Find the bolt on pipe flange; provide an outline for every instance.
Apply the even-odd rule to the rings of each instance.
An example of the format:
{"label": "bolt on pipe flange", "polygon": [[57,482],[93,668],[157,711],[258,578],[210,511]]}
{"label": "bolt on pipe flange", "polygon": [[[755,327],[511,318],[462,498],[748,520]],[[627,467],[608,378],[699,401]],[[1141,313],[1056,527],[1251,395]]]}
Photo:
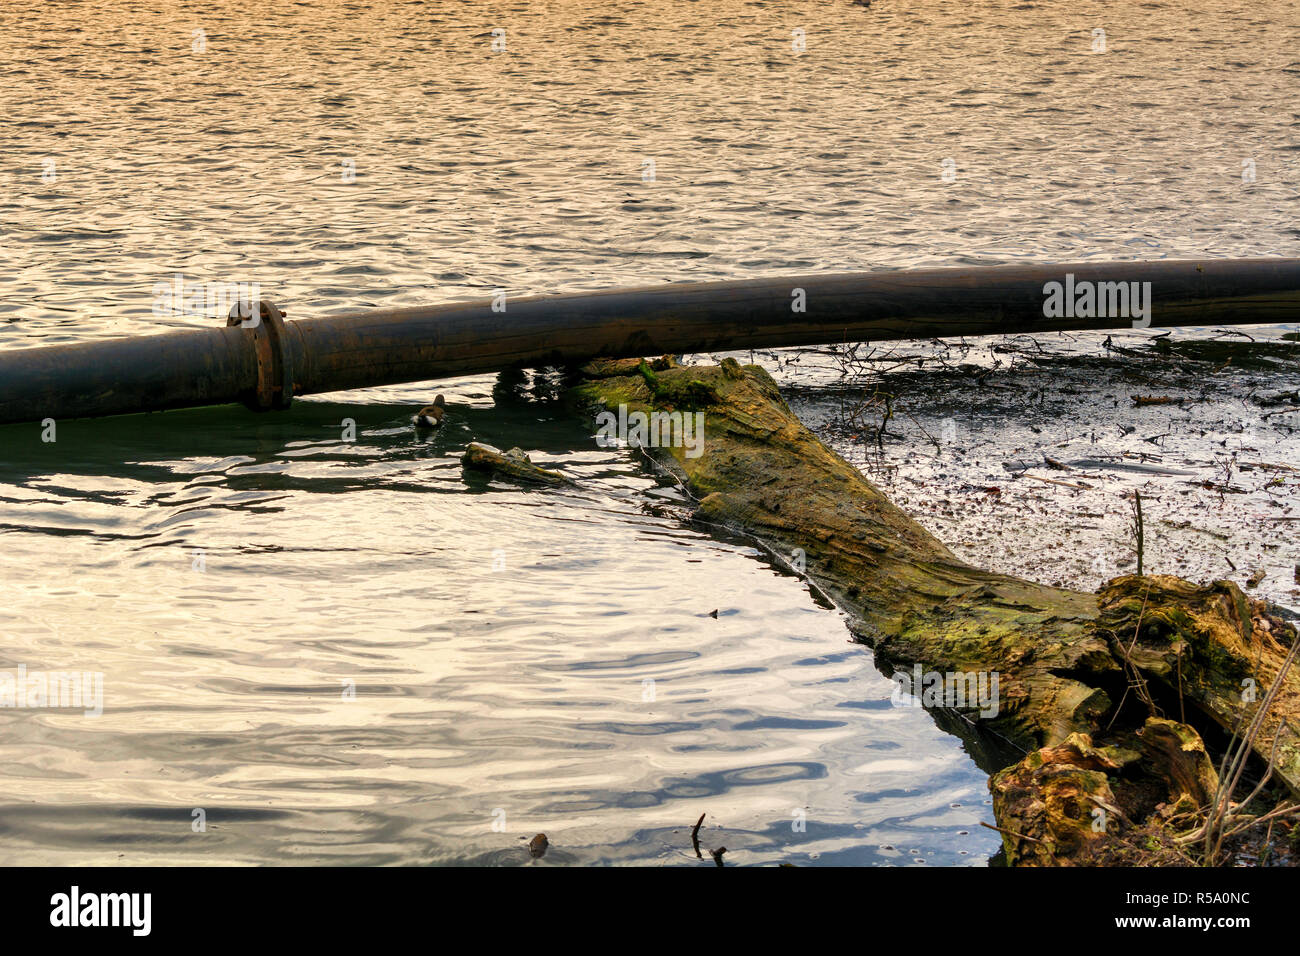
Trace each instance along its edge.
{"label": "bolt on pipe flange", "polygon": [[256,316],[252,303],[241,301],[232,307],[227,320],[227,327],[241,326],[252,331],[258,371],[255,389],[245,398],[245,405],[256,411],[288,409],[292,401],[293,393],[292,363],[287,343],[287,336],[283,312],[268,300],[258,300]]}

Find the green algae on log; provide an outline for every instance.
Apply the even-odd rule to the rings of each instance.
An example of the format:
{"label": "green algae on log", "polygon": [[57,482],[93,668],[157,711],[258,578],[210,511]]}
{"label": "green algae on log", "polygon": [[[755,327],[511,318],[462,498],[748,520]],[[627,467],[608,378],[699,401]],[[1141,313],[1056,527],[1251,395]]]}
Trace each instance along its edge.
{"label": "green algae on log", "polygon": [[[956,702],[948,708],[964,717],[965,737],[982,745],[985,730],[1028,751],[1126,741],[1168,780],[1186,779],[1184,762],[1134,736],[1154,714],[1129,688],[1133,667],[1156,686],[1161,706],[1178,708],[1180,686],[1189,723],[1231,731],[1252,703],[1241,698],[1244,678],[1256,680],[1260,700],[1297,632],[1226,581],[1203,588],[1172,577],[1119,578],[1097,595],[1043,585],[973,567],[958,558],[809,431],[787,407],[774,380],[762,368],[726,359],[718,366],[679,367],[667,357],[650,363],[640,360],[603,361],[587,366],[571,395],[585,404],[647,414],[701,407],[706,417],[702,452],[689,457],[681,446],[647,449],[696,496],[698,519],[755,536],[829,595],[849,616],[854,635],[872,646],[883,668],[921,666],[928,672],[999,675],[997,713],[981,717],[979,701]],[[1273,737],[1281,733],[1277,774],[1291,791],[1300,795],[1297,737],[1281,726],[1281,717],[1300,715],[1300,675],[1293,673],[1279,698],[1271,732],[1256,742],[1255,753],[1267,761]],[[1123,763],[1108,767],[1094,760],[1076,769],[1099,774],[1126,793],[1138,791],[1121,783]],[[1098,779],[1081,777],[1070,785],[1107,800]],[[985,757],[980,766],[992,774],[1007,760]],[[1128,805],[1149,811],[1151,801],[1132,799]],[[1191,748],[1204,747],[1190,725]],[[1014,801],[998,800],[1008,814]]]}

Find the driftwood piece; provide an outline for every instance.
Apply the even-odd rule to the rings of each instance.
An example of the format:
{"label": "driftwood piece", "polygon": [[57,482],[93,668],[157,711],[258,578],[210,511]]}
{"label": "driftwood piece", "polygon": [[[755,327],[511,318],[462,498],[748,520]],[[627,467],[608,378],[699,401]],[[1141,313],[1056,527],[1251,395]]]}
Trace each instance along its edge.
{"label": "driftwood piece", "polygon": [[522,482],[556,486],[573,485],[573,480],[558,471],[545,469],[533,463],[521,449],[513,448],[504,453],[490,445],[474,442],[468,446],[462,458],[463,465],[467,468],[494,473],[503,477]]}

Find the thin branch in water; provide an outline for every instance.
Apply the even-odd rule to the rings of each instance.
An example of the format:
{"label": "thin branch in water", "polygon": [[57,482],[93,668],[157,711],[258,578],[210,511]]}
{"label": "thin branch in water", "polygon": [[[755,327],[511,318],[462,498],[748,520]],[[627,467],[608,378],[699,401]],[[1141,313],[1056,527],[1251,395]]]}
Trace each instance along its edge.
{"label": "thin branch in water", "polygon": [[1009,835],[1019,839],[1030,841],[1036,843],[1045,845],[1046,841],[1036,838],[1011,830],[998,827],[980,820],[980,825],[1003,834]]}

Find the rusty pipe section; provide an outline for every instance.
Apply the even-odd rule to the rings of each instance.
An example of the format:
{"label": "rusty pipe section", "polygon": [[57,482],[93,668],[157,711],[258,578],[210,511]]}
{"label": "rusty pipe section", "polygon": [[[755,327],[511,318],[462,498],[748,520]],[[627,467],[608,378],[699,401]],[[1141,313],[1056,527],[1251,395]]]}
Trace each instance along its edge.
{"label": "rusty pipe section", "polygon": [[105,415],[242,401],[256,408],[286,407],[292,396],[433,379],[519,367],[579,363],[592,358],[735,350],[894,339],[1142,327],[1209,326],[1300,322],[1300,259],[1275,258],[1015,265],[801,276],[663,285],[605,292],[500,298],[288,321],[272,306],[265,322],[107,341],[0,352],[0,423]]}
{"label": "rusty pipe section", "polygon": [[122,339],[0,352],[0,423],[108,415],[242,401],[257,376],[257,360],[245,329],[234,327],[150,335]]}
{"label": "rusty pipe section", "polygon": [[239,402],[259,409],[287,407],[292,395],[287,362],[293,354],[284,317],[272,304],[262,301],[259,321],[232,315],[226,327],[0,352],[0,423],[97,416]]}

